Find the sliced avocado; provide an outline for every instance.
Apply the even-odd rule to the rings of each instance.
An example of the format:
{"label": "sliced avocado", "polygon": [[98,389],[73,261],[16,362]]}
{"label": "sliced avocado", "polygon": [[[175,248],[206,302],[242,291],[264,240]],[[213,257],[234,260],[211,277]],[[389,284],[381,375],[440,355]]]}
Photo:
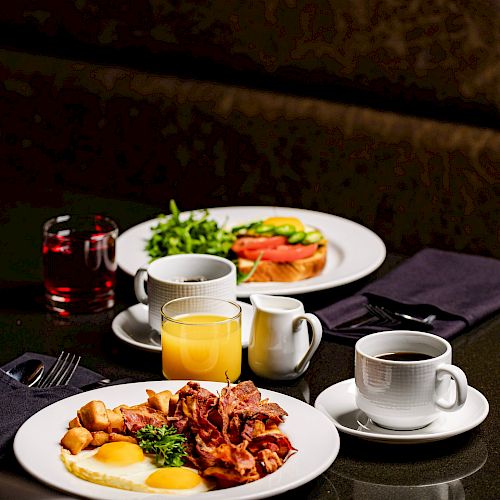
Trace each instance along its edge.
{"label": "sliced avocado", "polygon": [[282,224],[284,225],[276,226],[274,231],[276,235],[289,236],[296,232],[295,228],[296,227],[290,224]]}
{"label": "sliced avocado", "polygon": [[320,231],[312,231],[307,233],[306,233],[304,238],[302,241],[303,244],[310,244],[317,243],[322,240],[323,237]]}
{"label": "sliced avocado", "polygon": [[292,244],[296,244],[302,242],[303,239],[305,238],[306,234],[304,231],[299,231],[294,233],[288,237],[288,243]]}

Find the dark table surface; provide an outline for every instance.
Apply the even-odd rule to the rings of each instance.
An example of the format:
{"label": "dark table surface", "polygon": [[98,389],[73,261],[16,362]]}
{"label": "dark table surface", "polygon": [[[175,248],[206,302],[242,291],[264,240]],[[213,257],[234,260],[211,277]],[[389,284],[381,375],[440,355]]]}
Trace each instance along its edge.
{"label": "dark table surface", "polygon": [[[129,201],[91,197],[80,194],[46,195],[43,202],[33,202],[32,193],[11,192],[4,201],[0,219],[2,229],[1,262],[0,366],[27,351],[57,355],[62,348],[83,355],[83,365],[112,379],[131,377],[137,381],[162,380],[159,354],[139,350],[124,343],[115,337],[111,329],[111,321],[119,312],[136,303],[131,277],[119,271],[116,306],[107,312],[62,319],[45,311],[41,275],[41,225],[48,217],[66,212],[99,212],[114,217],[122,231],[163,211],[157,207]],[[281,496],[287,498],[427,499],[500,499],[499,466],[499,435],[498,394],[500,313],[460,335],[451,342],[454,349],[454,362],[466,372],[470,384],[486,396],[490,404],[490,414],[480,426],[466,433],[438,442],[414,445],[389,445],[373,443],[340,433],[340,453],[330,468],[310,483]],[[317,396],[330,385],[353,377],[353,345],[325,337],[308,370],[299,380],[285,383],[267,381],[255,377],[245,364],[242,379],[250,378],[260,387],[284,393],[313,404]],[[54,491],[31,478],[11,456],[0,462],[0,498],[72,498],[66,494]],[[403,255],[389,254],[381,267],[371,275],[357,282],[330,290],[297,296],[305,305],[306,311],[313,311],[351,294],[371,280],[383,275],[404,259]]]}

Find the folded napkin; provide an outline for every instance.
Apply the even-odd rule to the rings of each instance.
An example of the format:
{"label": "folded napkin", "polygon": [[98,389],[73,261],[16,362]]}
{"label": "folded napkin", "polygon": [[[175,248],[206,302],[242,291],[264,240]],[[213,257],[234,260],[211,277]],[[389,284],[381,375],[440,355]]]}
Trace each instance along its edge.
{"label": "folded napkin", "polygon": [[[21,425],[31,416],[43,408],[59,400],[83,392],[79,387],[103,379],[103,376],[86,368],[79,366],[72,377],[70,385],[48,388],[29,388],[0,371],[0,459],[10,450],[13,437]],[[30,359],[39,359],[45,363],[45,369],[48,370],[56,360],[53,357],[35,353],[27,352],[18,358],[1,367],[4,372],[23,361]],[[113,383],[125,382],[125,379]]]}
{"label": "folded napkin", "polygon": [[430,332],[450,340],[463,330],[474,325],[491,314],[500,309],[500,260],[492,258],[458,253],[429,248],[417,253],[382,278],[366,286],[357,294],[315,312],[322,322],[327,334],[343,338],[356,340],[364,335],[389,328],[364,326],[352,329],[339,329],[338,326],[363,314],[368,301],[385,305],[399,311],[422,317],[431,314],[436,314],[437,318],[433,323]]}

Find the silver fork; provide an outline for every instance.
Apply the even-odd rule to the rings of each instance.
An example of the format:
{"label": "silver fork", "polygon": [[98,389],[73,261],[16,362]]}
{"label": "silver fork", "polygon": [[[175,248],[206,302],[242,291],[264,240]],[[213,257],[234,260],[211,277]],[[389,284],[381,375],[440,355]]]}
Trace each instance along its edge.
{"label": "silver fork", "polygon": [[391,327],[396,326],[401,322],[384,310],[378,307],[368,303],[365,307],[376,319],[374,326],[384,326]]}
{"label": "silver fork", "polygon": [[398,322],[409,322],[424,326],[430,326],[435,319],[437,315],[431,314],[424,318],[413,316],[406,313],[400,313],[400,312],[391,310],[384,306],[370,304],[366,304],[366,309],[370,311],[373,314],[388,320],[388,321],[392,320]]}
{"label": "silver fork", "polygon": [[76,370],[82,356],[70,355],[72,354],[62,351],[54,364],[49,371],[43,378],[37,386],[40,388],[45,388],[64,385],[63,386],[68,384]]}
{"label": "silver fork", "polygon": [[356,329],[364,326],[383,327],[393,328],[403,325],[413,325],[425,330],[432,329],[432,324],[436,317],[433,313],[425,318],[421,318],[393,311],[385,307],[368,303],[365,306],[367,313],[359,317],[336,326],[336,328],[343,329]]}
{"label": "silver fork", "polygon": [[387,327],[395,326],[400,323],[387,314],[375,309],[370,303],[365,305],[366,312],[362,315],[356,318],[347,321],[335,327],[339,329],[355,329],[366,326],[372,326],[376,327],[381,326],[389,326]]}

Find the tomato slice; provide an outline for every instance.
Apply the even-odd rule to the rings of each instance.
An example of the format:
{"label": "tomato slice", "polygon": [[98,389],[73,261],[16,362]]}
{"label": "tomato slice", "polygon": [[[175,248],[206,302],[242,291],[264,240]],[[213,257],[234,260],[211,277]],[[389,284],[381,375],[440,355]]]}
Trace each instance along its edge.
{"label": "tomato slice", "polygon": [[296,260],[310,257],[315,253],[318,247],[318,244],[303,245],[299,244],[292,245],[284,244],[285,245],[280,245],[274,248],[250,249],[243,249],[239,256],[251,260],[256,260],[262,252],[262,260],[267,260],[275,262],[292,262]]}
{"label": "tomato slice", "polygon": [[241,251],[270,248],[274,248],[286,244],[287,240],[286,236],[273,236],[271,237],[241,237],[237,239],[231,248],[236,254],[240,256]]}

